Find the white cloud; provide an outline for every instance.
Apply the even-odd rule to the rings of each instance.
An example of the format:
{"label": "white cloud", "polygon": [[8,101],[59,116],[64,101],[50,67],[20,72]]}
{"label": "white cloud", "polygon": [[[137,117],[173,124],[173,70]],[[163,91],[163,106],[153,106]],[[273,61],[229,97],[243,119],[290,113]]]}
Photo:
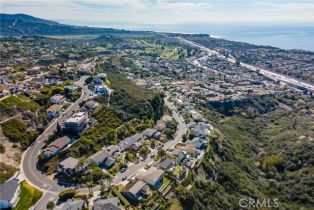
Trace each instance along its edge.
{"label": "white cloud", "polygon": [[0,0],[1,8],[1,12],[8,13],[24,13],[47,19],[56,20],[62,20],[63,23],[105,26],[114,26],[119,24],[123,24],[133,28],[136,25],[163,24],[173,24],[196,23],[245,22],[281,23],[300,22],[314,23],[314,3],[307,1],[303,1],[291,0],[283,2],[267,0],[266,1],[236,0],[229,1],[229,0],[141,0]]}
{"label": "white cloud", "polygon": [[314,2],[288,2],[284,3],[274,2],[257,2],[256,5],[261,7],[262,9],[271,10],[284,10],[289,11],[306,10],[313,10],[314,8]]}

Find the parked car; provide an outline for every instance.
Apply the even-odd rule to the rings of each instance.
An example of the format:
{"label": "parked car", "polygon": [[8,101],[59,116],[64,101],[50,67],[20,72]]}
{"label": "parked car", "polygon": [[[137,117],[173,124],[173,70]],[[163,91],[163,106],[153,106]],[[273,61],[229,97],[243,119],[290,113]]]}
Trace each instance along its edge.
{"label": "parked car", "polygon": [[122,181],[125,181],[127,178],[127,176],[123,176],[122,179]]}

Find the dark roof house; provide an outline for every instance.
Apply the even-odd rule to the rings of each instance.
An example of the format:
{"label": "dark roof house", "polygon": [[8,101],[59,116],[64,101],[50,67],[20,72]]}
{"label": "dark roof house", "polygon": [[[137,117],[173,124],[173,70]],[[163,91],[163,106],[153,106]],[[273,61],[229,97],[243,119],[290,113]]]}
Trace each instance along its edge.
{"label": "dark roof house", "polygon": [[112,197],[114,198],[102,199],[96,200],[92,209],[95,210],[121,210],[120,205],[121,207],[120,199],[119,201],[118,197]]}
{"label": "dark roof house", "polygon": [[20,190],[20,184],[18,180],[16,179],[12,179],[0,185],[0,209],[12,208],[13,207],[17,204],[19,192]]}

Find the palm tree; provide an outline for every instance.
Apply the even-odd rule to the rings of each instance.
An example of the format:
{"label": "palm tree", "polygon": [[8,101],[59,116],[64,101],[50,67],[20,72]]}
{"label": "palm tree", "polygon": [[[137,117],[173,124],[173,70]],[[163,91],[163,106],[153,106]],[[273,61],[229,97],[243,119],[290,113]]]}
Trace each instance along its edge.
{"label": "palm tree", "polygon": [[113,180],[113,176],[111,174],[107,173],[105,173],[103,177],[104,181],[105,181],[108,183],[106,184],[110,186]]}
{"label": "palm tree", "polygon": [[89,192],[90,195],[91,193],[91,189],[93,186],[93,182],[92,181],[88,181],[86,184],[88,188]]}

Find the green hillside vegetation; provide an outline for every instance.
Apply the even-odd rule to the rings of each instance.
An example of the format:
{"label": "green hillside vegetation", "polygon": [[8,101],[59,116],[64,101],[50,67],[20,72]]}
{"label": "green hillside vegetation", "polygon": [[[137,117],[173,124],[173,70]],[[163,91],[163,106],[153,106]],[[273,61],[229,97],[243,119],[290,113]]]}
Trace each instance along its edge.
{"label": "green hillside vegetation", "polygon": [[[98,67],[98,72],[101,71],[107,73],[109,80],[114,91],[110,100],[110,107],[107,107],[107,100],[104,96],[97,99],[101,104],[101,106],[94,110],[93,116],[97,121],[96,125],[88,129],[80,135],[80,139],[76,143],[66,150],[55,156],[47,162],[41,162],[43,169],[48,173],[52,173],[56,168],[58,163],[67,157],[86,158],[99,150],[104,146],[119,143],[117,142],[128,134],[133,134],[151,126],[152,122],[158,120],[163,114],[164,109],[162,95],[147,90],[137,86],[131,81],[127,79],[124,75],[119,73],[110,65],[107,68],[103,66]],[[124,125],[123,129],[117,129],[123,125]]]}
{"label": "green hillside vegetation", "polygon": [[20,143],[22,149],[26,149],[36,138],[38,135],[39,134],[35,131],[28,131],[27,128],[26,124],[22,121],[18,119],[14,118],[12,119],[7,121],[1,124],[2,129],[3,133],[9,140],[13,142]]}
{"label": "green hillside vegetation", "polygon": [[[188,191],[182,188],[176,188],[176,194],[182,205],[188,209],[206,209],[210,207],[214,209],[240,209],[238,202],[240,198],[279,198],[280,207],[290,209],[311,209],[314,204],[312,187],[314,183],[313,169],[314,165],[314,157],[313,153],[314,143],[311,139],[314,135],[314,117],[312,113],[314,109],[314,103],[313,98],[306,98],[304,104],[297,104],[299,95],[295,93],[294,98],[290,95],[266,98],[285,104],[285,108],[279,104],[272,106],[267,110],[263,107],[262,114],[257,113],[261,104],[242,107],[237,105],[238,114],[228,114],[228,117],[212,109],[202,108],[207,117],[219,129],[223,136],[212,138],[210,145],[199,169],[195,171],[195,181],[192,190]],[[255,117],[247,115],[252,110],[256,110]]]}
{"label": "green hillside vegetation", "polygon": [[0,106],[1,114],[6,114],[10,116],[12,116],[18,112],[23,112],[29,110],[33,112],[36,112],[40,107],[38,104],[32,101],[28,100],[22,100],[26,98],[25,97],[22,99],[18,97],[14,96],[10,96],[0,101]]}
{"label": "green hillside vegetation", "polygon": [[2,184],[8,180],[8,179],[12,177],[17,170],[17,169],[13,167],[2,162],[0,162],[0,184]]}

